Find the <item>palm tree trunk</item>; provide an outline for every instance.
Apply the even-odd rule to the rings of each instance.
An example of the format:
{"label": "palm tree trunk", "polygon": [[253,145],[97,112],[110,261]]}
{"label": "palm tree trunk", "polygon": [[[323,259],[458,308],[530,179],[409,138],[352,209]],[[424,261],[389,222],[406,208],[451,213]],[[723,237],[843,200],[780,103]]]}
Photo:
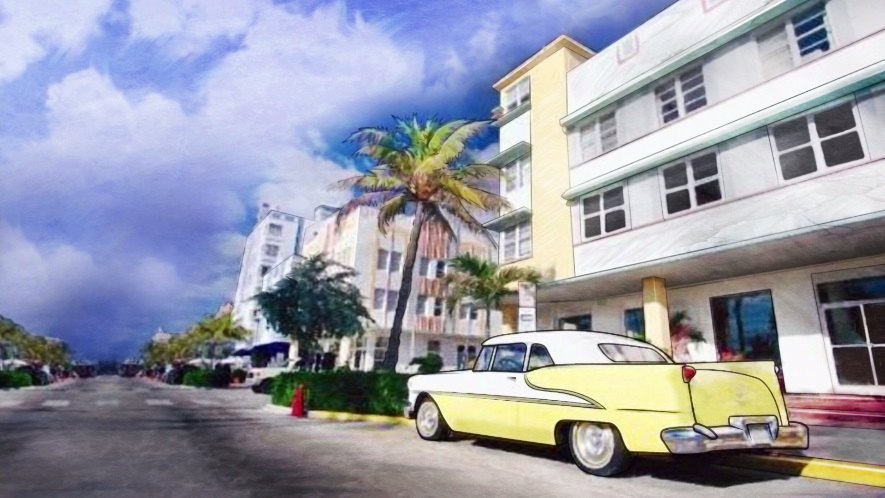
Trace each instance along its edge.
{"label": "palm tree trunk", "polygon": [[487,304],[486,307],[485,328],[486,338],[491,338],[491,313],[492,309],[491,305]]}
{"label": "palm tree trunk", "polygon": [[402,272],[402,279],[398,295],[397,304],[388,342],[388,347],[382,363],[382,369],[394,372],[398,362],[398,358],[403,322],[412,287],[413,273],[421,233],[425,219],[424,205],[418,204],[416,209],[404,260]]}

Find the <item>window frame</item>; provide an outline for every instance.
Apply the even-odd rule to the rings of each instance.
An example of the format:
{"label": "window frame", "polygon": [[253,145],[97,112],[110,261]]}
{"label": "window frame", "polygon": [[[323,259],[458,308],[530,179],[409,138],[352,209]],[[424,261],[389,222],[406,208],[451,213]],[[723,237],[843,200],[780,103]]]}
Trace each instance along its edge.
{"label": "window frame", "polygon": [[[529,347],[527,354],[526,362],[524,370],[527,372],[548,366],[552,366],[556,365],[556,363],[546,346],[540,343],[532,343]],[[542,348],[550,360],[549,364],[540,366],[538,367],[532,368],[531,364],[532,352],[536,347]]]}
{"label": "window frame", "polygon": [[[691,114],[711,105],[707,97],[706,80],[703,60],[676,71],[667,77],[657,81],[653,85],[652,92],[655,98],[656,108],[656,113],[658,120],[659,129],[669,124],[680,120]],[[664,102],[660,99],[660,94],[666,91],[659,91],[666,86],[672,86],[674,94],[674,99],[676,106],[677,116],[669,120],[666,120],[662,109]],[[695,108],[690,111],[686,111],[686,100],[685,95],[698,88],[703,88],[703,98],[705,102],[702,106]],[[695,70],[700,70],[701,84],[697,86],[691,87],[687,92],[683,88],[683,76]],[[700,100],[698,98],[691,101]]]}
{"label": "window frame", "polygon": [[[865,132],[854,94],[846,96],[770,124],[766,126],[771,152],[773,156],[779,185],[786,185],[827,174],[871,161]],[[812,172],[786,179],[784,175],[781,160],[782,151],[778,150],[773,129],[780,125],[799,119],[804,119],[810,138],[808,142],[786,149],[782,153],[791,152],[810,145],[814,156],[816,169]],[[857,133],[863,156],[855,160],[831,166],[827,165],[823,153],[822,142],[853,133]],[[850,106],[855,123],[854,129],[844,130],[821,139],[818,133],[817,126],[814,116],[843,105],[847,102]]]}
{"label": "window frame", "polygon": [[[483,371],[489,372],[506,373],[525,373],[527,361],[529,356],[529,347],[527,343],[523,342],[512,342],[514,343],[498,344],[494,346],[495,350],[489,364],[489,368]],[[521,370],[517,371],[509,370],[494,370],[493,368],[498,357],[499,349],[503,346],[516,346],[519,345],[523,345],[524,351],[521,366]]]}
{"label": "window frame", "polygon": [[[500,248],[501,246],[500,257],[501,261],[506,264],[524,259],[531,258],[533,251],[532,220],[530,219],[514,225],[500,232]],[[528,241],[528,250],[525,254],[520,252],[521,233],[524,229],[523,226],[529,226],[528,230],[530,234]],[[513,233],[514,255],[508,258],[506,250],[507,240],[507,234]]]}
{"label": "window frame", "polygon": [[[632,228],[630,217],[629,202],[629,197],[627,183],[622,181],[616,184],[611,185],[581,197],[579,201],[579,212],[580,218],[579,228],[582,242],[593,240],[626,231]],[[625,226],[612,231],[605,231],[605,215],[618,210],[624,210]],[[607,209],[604,206],[604,195],[609,192],[618,188],[622,188],[623,204]],[[586,234],[585,225],[586,219],[592,217],[600,217],[600,234],[588,237]],[[599,196],[599,211],[588,214],[585,211],[585,199],[595,196]]]}
{"label": "window frame", "polygon": [[[279,245],[266,243],[268,244],[264,244],[263,251],[263,255],[268,257],[275,258],[279,255],[280,247]],[[273,251],[270,249],[273,248]]]}
{"label": "window frame", "polygon": [[[505,195],[520,191],[522,189],[531,187],[531,154],[525,154],[501,167],[501,190]],[[513,178],[513,184],[512,189],[509,185],[509,178]]]}
{"label": "window frame", "polygon": [[[757,46],[757,53],[762,71],[763,80],[767,81],[790,71],[800,66],[832,52],[837,48],[832,27],[830,23],[830,17],[826,7],[826,0],[810,7],[797,9],[777,20],[757,30],[753,35],[753,39]],[[826,41],[830,47],[825,51],[817,50],[802,56],[798,38],[795,32],[795,18],[811,13],[819,8],[823,13],[823,28],[826,32]],[[760,39],[776,32],[784,33],[787,51],[790,55],[790,68],[773,75],[765,75],[763,60],[761,50]]]}
{"label": "window frame", "polygon": [[[721,167],[719,145],[684,157],[679,160],[668,163],[658,168],[658,174],[661,197],[662,211],[664,219],[676,217],[692,212],[720,204],[726,201],[726,192],[724,178]],[[704,178],[698,183],[694,177],[694,166],[692,161],[711,154],[715,157],[717,173],[713,176]],[[713,182],[718,181],[720,193],[720,199],[706,203],[701,205],[697,204],[697,197],[696,186]],[[680,164],[685,165],[687,184],[667,189],[665,180],[664,171]],[[690,207],[685,209],[670,213],[667,204],[667,194],[688,189]]]}
{"label": "window frame", "polygon": [[382,248],[377,248],[376,265],[376,271],[385,271],[389,268],[390,255],[390,251],[386,249]]}
{"label": "window frame", "polygon": [[531,101],[531,80],[529,76],[525,76],[512,85],[503,92],[501,106],[504,110],[505,114],[510,112]]}
{"label": "window frame", "polygon": [[283,231],[283,225],[275,223],[268,223],[267,227],[267,231],[268,235],[276,237],[282,237]]}
{"label": "window frame", "polygon": [[[583,124],[578,126],[578,145],[580,152],[581,162],[585,162],[600,156],[612,150],[617,149],[620,145],[618,129],[617,111],[617,107],[611,107],[600,112],[593,118]],[[606,147],[602,129],[604,120],[612,123],[613,127],[614,144]]]}

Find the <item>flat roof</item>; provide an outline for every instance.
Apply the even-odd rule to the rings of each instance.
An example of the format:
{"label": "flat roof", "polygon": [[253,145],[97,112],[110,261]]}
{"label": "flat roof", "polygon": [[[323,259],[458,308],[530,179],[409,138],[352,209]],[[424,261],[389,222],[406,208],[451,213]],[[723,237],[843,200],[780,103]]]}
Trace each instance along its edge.
{"label": "flat roof", "polygon": [[507,74],[492,85],[495,90],[500,91],[516,81],[542,61],[560,49],[565,48],[586,59],[588,59],[595,54],[592,50],[566,35],[561,35]]}

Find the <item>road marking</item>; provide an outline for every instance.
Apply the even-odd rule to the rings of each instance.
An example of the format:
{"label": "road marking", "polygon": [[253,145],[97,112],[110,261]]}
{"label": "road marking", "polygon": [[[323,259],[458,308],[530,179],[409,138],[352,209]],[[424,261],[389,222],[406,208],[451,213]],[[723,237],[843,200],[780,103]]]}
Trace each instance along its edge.
{"label": "road marking", "polygon": [[168,399],[146,399],[146,401],[147,405],[152,406],[169,406],[174,405],[172,401]]}
{"label": "road marking", "polygon": [[96,403],[97,406],[118,406],[119,404],[118,400],[114,399],[109,399],[111,400],[97,400]]}
{"label": "road marking", "polygon": [[42,407],[66,407],[70,405],[70,400],[47,400],[42,403]]}
{"label": "road marking", "polygon": [[3,400],[1,401],[0,402],[0,408],[9,408],[18,406],[22,404],[22,400]]}
{"label": "road marking", "polygon": [[194,403],[199,405],[208,406],[219,406],[220,402],[210,400],[194,399],[195,400],[190,400]]}

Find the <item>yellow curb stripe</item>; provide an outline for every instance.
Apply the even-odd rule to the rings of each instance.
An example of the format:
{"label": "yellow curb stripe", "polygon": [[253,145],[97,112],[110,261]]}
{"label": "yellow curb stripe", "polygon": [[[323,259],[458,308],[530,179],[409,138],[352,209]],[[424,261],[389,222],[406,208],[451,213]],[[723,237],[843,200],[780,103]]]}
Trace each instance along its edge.
{"label": "yellow curb stripe", "polygon": [[784,474],[835,481],[880,487],[885,487],[885,466],[818,458],[782,455],[733,455],[721,460],[721,463]]}
{"label": "yellow curb stripe", "polygon": [[364,414],[360,414],[345,412],[319,411],[311,410],[307,413],[310,418],[348,422],[367,422],[380,423],[394,425],[413,425],[413,420],[403,417]]}

